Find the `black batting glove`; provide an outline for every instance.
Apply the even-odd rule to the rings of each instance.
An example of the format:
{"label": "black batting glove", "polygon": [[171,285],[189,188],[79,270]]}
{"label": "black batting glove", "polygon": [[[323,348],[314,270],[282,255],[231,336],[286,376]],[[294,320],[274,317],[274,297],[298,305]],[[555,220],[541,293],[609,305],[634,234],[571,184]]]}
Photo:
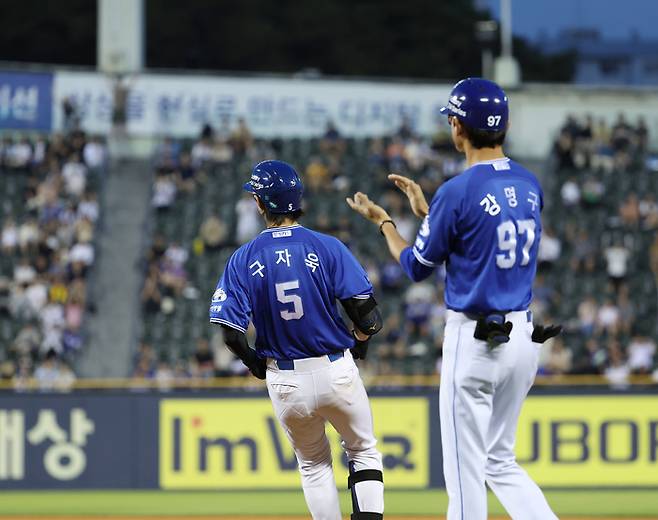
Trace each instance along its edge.
{"label": "black batting glove", "polygon": [[368,346],[370,338],[369,336],[367,340],[361,340],[357,338],[354,330],[351,332],[355,342],[354,347],[351,348],[352,357],[355,359],[360,359],[365,360],[367,356]]}
{"label": "black batting glove", "polygon": [[558,335],[562,332],[562,325],[550,325],[545,327],[541,325],[535,325],[531,338],[533,342],[538,343],[544,343],[549,339],[554,337]]}

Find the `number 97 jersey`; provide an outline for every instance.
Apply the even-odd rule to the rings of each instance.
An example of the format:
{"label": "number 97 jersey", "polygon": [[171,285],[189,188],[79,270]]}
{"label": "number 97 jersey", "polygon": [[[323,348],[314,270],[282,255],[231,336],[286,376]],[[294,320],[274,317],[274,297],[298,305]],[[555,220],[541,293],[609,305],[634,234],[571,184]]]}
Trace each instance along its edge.
{"label": "number 97 jersey", "polygon": [[428,215],[422,224],[413,247],[405,250],[401,257],[401,264],[410,277],[417,280],[428,276],[434,267],[446,261],[446,292],[445,299],[447,307],[455,311],[479,313],[526,310],[531,300],[541,228],[540,212],[543,204],[543,195],[539,183],[534,175],[512,160],[505,158],[475,164],[459,175],[443,184],[432,200]]}
{"label": "number 97 jersey", "polygon": [[213,295],[210,310],[210,321],[245,332],[251,320],[257,331],[256,349],[259,356],[277,359],[300,359],[324,355],[353,347],[354,341],[338,310],[337,300],[358,297],[368,298],[372,293],[372,287],[363,268],[345,246],[335,238],[296,225],[267,229],[253,240],[239,248],[230,258]]}

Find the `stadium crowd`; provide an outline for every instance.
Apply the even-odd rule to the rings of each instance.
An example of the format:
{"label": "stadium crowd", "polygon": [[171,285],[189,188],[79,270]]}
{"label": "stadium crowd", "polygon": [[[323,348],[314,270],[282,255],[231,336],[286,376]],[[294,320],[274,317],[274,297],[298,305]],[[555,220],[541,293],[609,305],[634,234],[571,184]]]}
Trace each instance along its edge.
{"label": "stadium crowd", "polygon": [[[423,284],[410,284],[397,264],[382,252],[376,233],[362,232],[344,204],[346,194],[361,188],[376,196],[393,216],[402,235],[411,243],[418,225],[401,194],[385,178],[391,170],[416,178],[427,194],[434,193],[440,184],[463,169],[463,159],[455,153],[445,126],[430,139],[415,135],[411,123],[405,120],[393,136],[363,140],[344,139],[331,121],[320,139],[303,142],[254,139],[243,119],[232,129],[225,123],[217,130],[206,125],[197,141],[188,144],[165,139],[156,152],[152,203],[156,220],[177,206],[196,205],[197,195],[215,181],[237,194],[253,163],[276,156],[291,161],[303,175],[306,191],[304,225],[337,236],[356,252],[369,274],[386,318],[384,330],[376,338],[368,361],[360,366],[367,374],[424,374],[440,371],[441,349],[446,312],[443,300],[443,269]],[[611,202],[605,190],[615,190],[613,181],[643,166],[642,160],[648,149],[648,132],[642,119],[633,127],[620,115],[613,127],[587,116],[582,122],[571,116],[557,135],[551,158],[552,180],[547,182],[546,199],[560,199],[544,216],[544,232],[539,251],[539,269],[532,308],[538,320],[563,322],[566,334],[543,347],[540,370],[542,374],[603,374],[615,384],[623,385],[630,374],[651,374],[656,368],[656,331],[636,326],[641,314],[629,280],[632,270],[640,268],[632,259],[642,245],[635,234],[653,233],[658,226],[658,204],[651,192],[625,194],[623,200]],[[186,298],[204,309],[226,257],[237,247],[254,237],[262,228],[261,219],[248,193],[238,196],[230,218],[217,210],[205,212],[201,223],[189,240],[157,231],[145,261],[145,283],[141,294],[144,314],[174,316],[176,307]],[[191,352],[155,351],[146,337],[134,362],[134,377],[168,381],[175,378],[245,375],[245,369],[224,347],[220,332],[204,325]],[[559,273],[566,268],[573,279],[606,277],[596,288],[577,286],[567,295]],[[580,211],[606,214],[603,232],[598,234],[578,217]],[[201,258],[217,252],[206,280],[189,275]],[[653,269],[658,274],[658,239],[653,246]],[[572,300],[573,314],[563,310],[565,300]],[[217,166],[228,172],[217,178]],[[655,288],[642,298],[655,297]],[[647,285],[653,279],[646,268]]]}
{"label": "stadium crowd", "polygon": [[0,144],[0,185],[3,191],[2,226],[0,237],[2,252],[0,279],[0,332],[4,348],[0,349],[0,378],[11,382],[19,389],[27,387],[29,379],[34,378],[41,389],[66,389],[75,379],[71,362],[84,343],[84,318],[91,305],[86,298],[89,275],[95,261],[94,240],[100,218],[99,189],[107,157],[106,146],[101,140],[87,137],[82,131],[72,131],[66,135],[56,134],[47,137],[19,138],[5,137]]}

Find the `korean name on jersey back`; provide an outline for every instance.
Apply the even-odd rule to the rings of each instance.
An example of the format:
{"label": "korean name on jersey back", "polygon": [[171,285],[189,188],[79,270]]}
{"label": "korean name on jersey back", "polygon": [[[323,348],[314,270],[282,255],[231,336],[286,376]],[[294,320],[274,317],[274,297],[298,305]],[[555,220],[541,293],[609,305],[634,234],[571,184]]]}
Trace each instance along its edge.
{"label": "korean name on jersey back", "polygon": [[363,268],[344,244],[333,237],[296,225],[291,227],[267,229],[254,239],[237,250],[231,257],[217,285],[210,308],[210,321],[245,332],[251,320],[257,332],[256,348],[259,356],[279,359],[296,359],[319,356],[352,347],[353,340],[338,310],[337,300],[372,293],[372,287]]}
{"label": "korean name on jersey back", "polygon": [[453,310],[473,312],[488,312],[496,310],[522,310],[527,308],[532,297],[532,285],[536,270],[536,260],[541,228],[542,191],[535,176],[517,163],[508,159],[477,163],[440,187],[432,201],[429,213],[421,226],[412,251],[417,261],[424,266],[432,267],[446,261],[446,305]]}

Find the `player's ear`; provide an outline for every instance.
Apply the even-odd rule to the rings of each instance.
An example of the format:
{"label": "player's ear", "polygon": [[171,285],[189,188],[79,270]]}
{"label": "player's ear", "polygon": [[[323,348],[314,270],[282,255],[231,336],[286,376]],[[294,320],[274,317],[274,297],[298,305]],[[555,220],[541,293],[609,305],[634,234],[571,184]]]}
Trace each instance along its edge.
{"label": "player's ear", "polygon": [[262,202],[258,196],[257,195],[253,195],[253,197],[257,205],[258,211],[261,216],[265,214],[265,208]]}

